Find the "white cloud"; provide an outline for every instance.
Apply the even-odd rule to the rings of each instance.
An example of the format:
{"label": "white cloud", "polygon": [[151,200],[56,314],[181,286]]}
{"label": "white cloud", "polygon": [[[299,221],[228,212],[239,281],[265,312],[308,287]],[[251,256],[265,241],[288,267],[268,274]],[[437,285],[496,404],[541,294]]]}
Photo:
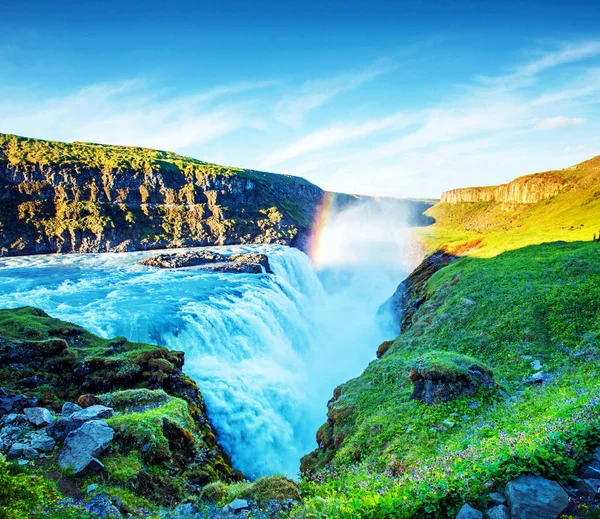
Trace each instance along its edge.
{"label": "white cloud", "polygon": [[337,96],[342,93],[359,87],[392,69],[393,68],[382,63],[378,63],[357,73],[339,75],[330,78],[306,81],[301,86],[286,94],[284,98],[276,103],[274,107],[274,118],[280,122],[292,127],[298,127],[303,123],[309,112],[331,101]]}
{"label": "white cloud", "polygon": [[281,149],[268,154],[262,161],[262,168],[269,168],[287,161],[293,158],[317,151],[329,148],[384,130],[398,130],[407,126],[411,122],[404,114],[395,114],[387,117],[372,119],[361,123],[336,125],[310,133],[302,137],[297,141]]}
{"label": "white cloud", "polygon": [[536,124],[536,128],[542,130],[551,130],[567,126],[576,126],[585,124],[589,121],[586,118],[576,117],[554,116],[556,117],[549,117],[538,120]]}
{"label": "white cloud", "polygon": [[143,80],[132,80],[114,84],[93,85],[64,96],[38,102],[34,101],[16,102],[8,100],[0,103],[0,121],[2,131],[45,138],[70,141],[81,140],[119,144],[136,145],[176,150],[194,144],[204,143],[242,128],[256,128],[261,126],[260,118],[244,103],[230,101],[218,102],[219,98],[270,86],[271,82],[243,83],[236,85],[227,85],[189,96],[166,96],[162,93],[154,94]]}

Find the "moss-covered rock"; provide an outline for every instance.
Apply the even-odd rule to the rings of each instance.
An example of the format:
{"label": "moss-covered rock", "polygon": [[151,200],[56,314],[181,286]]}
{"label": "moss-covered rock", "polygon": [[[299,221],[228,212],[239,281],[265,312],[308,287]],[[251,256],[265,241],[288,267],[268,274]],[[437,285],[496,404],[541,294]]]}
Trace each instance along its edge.
{"label": "moss-covered rock", "polygon": [[182,372],[184,357],[182,352],[171,351],[162,347],[130,342],[123,338],[103,339],[78,326],[52,318],[38,308],[25,307],[11,310],[0,310],[0,386],[16,393],[38,399],[39,405],[59,411],[65,401],[78,401],[85,406],[100,403],[115,409],[116,415],[108,421],[115,434],[111,453],[105,458],[106,484],[120,487],[163,504],[173,504],[211,481],[234,481],[242,476],[232,468],[229,458],[218,445],[215,433],[207,418],[205,404],[195,383]]}
{"label": "moss-covered rock", "polygon": [[495,386],[492,371],[479,361],[471,357],[453,352],[441,352],[430,352],[414,361],[411,367],[409,378],[413,385],[413,392],[409,398],[419,400],[430,405],[455,399],[465,396],[474,396],[480,388],[491,388]]}

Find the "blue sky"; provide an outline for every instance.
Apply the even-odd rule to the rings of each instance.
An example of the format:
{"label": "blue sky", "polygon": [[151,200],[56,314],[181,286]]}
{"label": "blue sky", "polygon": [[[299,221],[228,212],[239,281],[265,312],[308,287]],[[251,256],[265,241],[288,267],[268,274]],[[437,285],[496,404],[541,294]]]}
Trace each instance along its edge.
{"label": "blue sky", "polygon": [[526,173],[564,167],[600,154],[600,1],[483,2],[472,0],[301,2],[292,1],[151,2],[79,2],[14,2],[2,6],[0,22],[0,132],[67,141],[77,140],[156,147],[214,162],[303,176],[327,189],[376,195],[434,197],[452,187],[500,183]]}

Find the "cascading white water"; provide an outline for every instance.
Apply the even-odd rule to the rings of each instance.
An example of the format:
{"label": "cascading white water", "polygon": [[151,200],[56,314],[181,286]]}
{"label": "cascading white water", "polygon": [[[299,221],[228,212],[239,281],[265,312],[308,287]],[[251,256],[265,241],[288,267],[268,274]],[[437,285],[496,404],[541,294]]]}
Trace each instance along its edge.
{"label": "cascading white water", "polygon": [[130,340],[160,344],[186,352],[186,372],[196,380],[206,400],[209,416],[225,449],[231,456],[235,466],[251,477],[272,473],[297,474],[300,457],[316,447],[315,432],[325,419],[326,404],[335,386],[357,375],[372,360],[378,343],[390,337],[373,320],[378,306],[391,294],[405,269],[399,256],[402,243],[392,254],[385,239],[385,255],[372,254],[379,247],[373,240],[373,230],[365,229],[371,248],[370,258],[350,253],[363,245],[352,240],[336,245],[336,253],[328,256],[317,271],[303,252],[282,246],[243,246],[224,249],[264,252],[268,254],[274,275],[208,273],[196,268],[165,270],[141,266],[138,262],[152,252],[113,254],[33,256],[0,260],[0,307],[36,306],[61,319],[75,322],[104,337],[123,335]]}

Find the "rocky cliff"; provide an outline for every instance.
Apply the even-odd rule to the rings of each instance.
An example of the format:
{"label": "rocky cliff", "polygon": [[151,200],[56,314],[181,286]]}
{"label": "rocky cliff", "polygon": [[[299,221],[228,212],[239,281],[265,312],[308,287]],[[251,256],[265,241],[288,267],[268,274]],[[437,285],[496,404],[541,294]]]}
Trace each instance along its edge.
{"label": "rocky cliff", "polygon": [[[303,178],[220,166],[158,150],[77,142],[70,144],[0,134],[0,255],[12,255],[63,252],[98,252],[249,243],[280,243],[303,248],[317,209],[327,193]],[[399,200],[409,208],[416,224],[428,221],[421,215],[431,203]],[[345,206],[365,199],[341,194],[338,202]]]}
{"label": "rocky cliff", "polygon": [[508,183],[497,186],[464,188],[455,189],[442,193],[441,202],[455,203],[468,202],[497,202],[512,203],[533,204],[557,195],[568,185],[559,173],[549,172],[520,177]]}

